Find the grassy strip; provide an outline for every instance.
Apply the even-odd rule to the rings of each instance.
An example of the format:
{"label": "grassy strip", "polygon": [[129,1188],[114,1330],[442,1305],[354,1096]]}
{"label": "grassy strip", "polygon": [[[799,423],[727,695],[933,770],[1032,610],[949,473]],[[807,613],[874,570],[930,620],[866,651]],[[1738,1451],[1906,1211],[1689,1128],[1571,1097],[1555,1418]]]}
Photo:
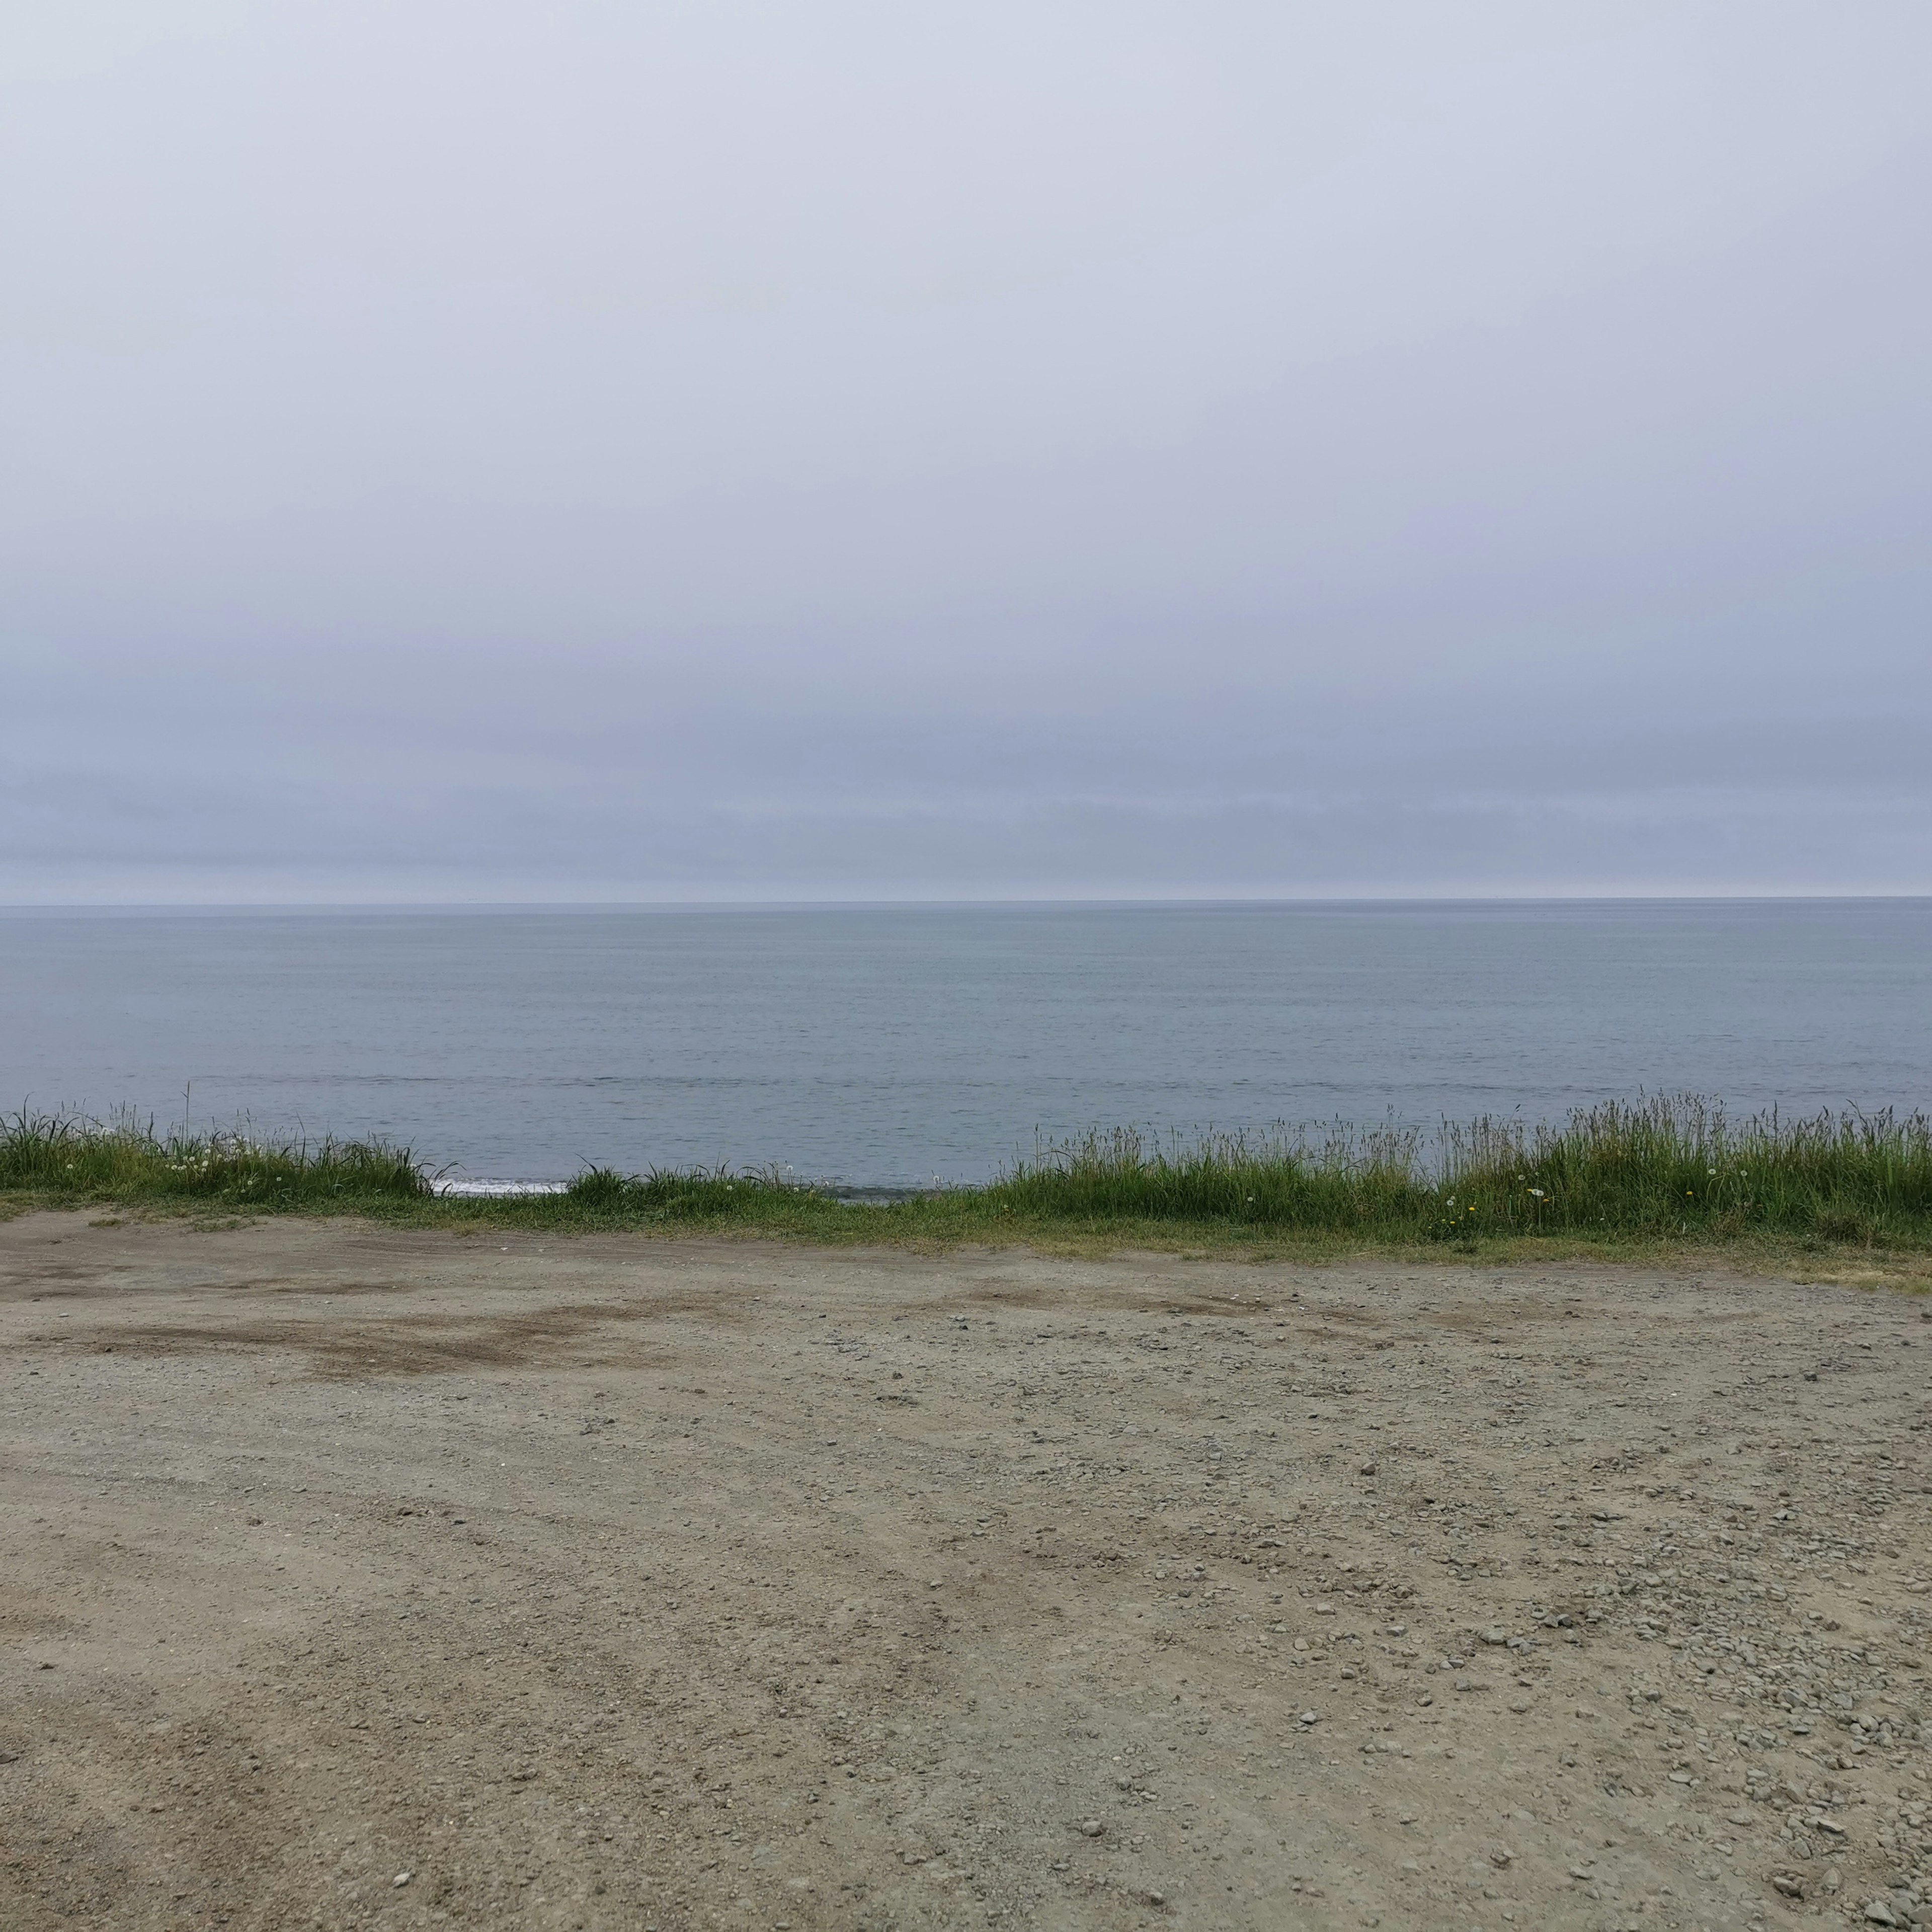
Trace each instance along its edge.
{"label": "grassy strip", "polygon": [[68,1204],[156,1204],[263,1211],[364,1211],[376,1205],[415,1205],[434,1198],[433,1182],[410,1151],[370,1142],[262,1142],[238,1132],[194,1137],[176,1132],[164,1138],[130,1119],[104,1123],[74,1116],[28,1114],[22,1111],[0,1127],[0,1194]]}
{"label": "grassy strip", "polygon": [[940,1190],[880,1207],[850,1207],[825,1190],[754,1172],[586,1170],[562,1194],[490,1199],[449,1198],[410,1150],[365,1142],[264,1143],[239,1134],[162,1137],[136,1124],[20,1114],[0,1130],[0,1200],[11,1208],[104,1204],[208,1215],[350,1213],[418,1224],[568,1231],[627,1228],[743,1233],[816,1241],[901,1241],[940,1246],[987,1240],[1066,1244],[1435,1247],[1576,1251],[1629,1244],[1759,1244],[1932,1252],[1932,1120],[1830,1112],[1797,1121],[1766,1114],[1735,1126],[1715,1103],[1679,1096],[1596,1107],[1554,1126],[1484,1120],[1438,1132],[1335,1131],[1323,1138],[1215,1136],[1159,1143],[1124,1130],[1047,1149],[984,1187]]}
{"label": "grassy strip", "polygon": [[1128,1132],[1095,1137],[1004,1178],[988,1192],[1015,1209],[1133,1215],[1432,1241],[1526,1236],[1733,1238],[1752,1234],[1919,1245],[1932,1240],[1932,1120],[1832,1112],[1792,1122],[1770,1113],[1734,1126],[1720,1106],[1690,1096],[1580,1110],[1559,1126],[1488,1120],[1445,1126],[1432,1137],[1401,1130],[1256,1145],[1237,1136],[1149,1148]]}

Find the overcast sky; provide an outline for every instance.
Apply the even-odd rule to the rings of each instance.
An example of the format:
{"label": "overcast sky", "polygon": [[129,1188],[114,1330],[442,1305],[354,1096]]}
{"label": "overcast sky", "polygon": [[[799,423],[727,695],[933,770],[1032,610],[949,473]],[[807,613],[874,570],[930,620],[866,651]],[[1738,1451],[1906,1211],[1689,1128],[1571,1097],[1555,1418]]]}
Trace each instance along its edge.
{"label": "overcast sky", "polygon": [[1288,0],[626,4],[615,0],[64,0],[4,8],[0,52],[0,898],[14,902],[628,898],[1932,890],[1931,8],[1900,4],[1288,4]]}

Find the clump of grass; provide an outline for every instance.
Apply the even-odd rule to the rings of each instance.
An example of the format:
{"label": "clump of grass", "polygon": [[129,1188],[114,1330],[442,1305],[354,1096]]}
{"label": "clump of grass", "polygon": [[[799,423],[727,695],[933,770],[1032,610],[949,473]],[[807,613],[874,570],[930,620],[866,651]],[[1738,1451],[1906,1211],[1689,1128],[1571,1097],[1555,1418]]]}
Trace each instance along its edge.
{"label": "clump of grass", "polygon": [[1162,1140],[1130,1127],[1091,1132],[1078,1140],[1047,1148],[982,1190],[987,1207],[1024,1217],[1197,1222],[1329,1232],[1413,1222],[1423,1213],[1426,1188],[1418,1180],[1423,1136],[1400,1127],[1364,1132],[1337,1126],[1316,1144],[1301,1136],[1216,1134]]}
{"label": "clump of grass", "polygon": [[1438,1203],[1431,1232],[1604,1233],[1665,1238],[1761,1234],[1858,1241],[1924,1240],[1932,1235],[1932,1122],[1923,1114],[1827,1111],[1791,1120],[1773,1110],[1734,1124],[1720,1104],[1695,1096],[1666,1096],[1578,1111],[1560,1126],[1480,1120],[1466,1127],[1444,1127],[1440,1141]]}
{"label": "clump of grass", "polygon": [[182,1130],[158,1136],[152,1124],[124,1118],[105,1122],[72,1114],[31,1114],[24,1110],[0,1122],[0,1191],[36,1195],[58,1202],[104,1200],[204,1204],[220,1208],[337,1210],[425,1201],[432,1196],[432,1181],[410,1150],[375,1141],[262,1141],[240,1130],[196,1136]]}
{"label": "clump of grass", "polygon": [[1881,1244],[1932,1240],[1932,1120],[1850,1110],[1789,1121],[1773,1111],[1734,1125],[1720,1105],[1694,1096],[1665,1096],[1576,1111],[1564,1123],[1530,1124],[1491,1118],[1444,1125],[1432,1136],[1400,1127],[1366,1132],[1340,1126],[1318,1139],[1283,1133],[1260,1140],[1238,1134],[1154,1142],[1130,1130],[1096,1134],[1048,1149],[982,1191],[988,1208],[1028,1219],[1210,1223],[1300,1233],[1455,1241],[1542,1234],[1680,1239],[1761,1234]]}
{"label": "clump of grass", "polygon": [[769,1218],[774,1210],[808,1211],[816,1205],[838,1209],[836,1201],[808,1184],[792,1180],[778,1171],[740,1172],[724,1167],[684,1170],[654,1168],[640,1175],[626,1175],[608,1167],[593,1166],[580,1172],[558,1200],[584,1217],[631,1222],[757,1222]]}

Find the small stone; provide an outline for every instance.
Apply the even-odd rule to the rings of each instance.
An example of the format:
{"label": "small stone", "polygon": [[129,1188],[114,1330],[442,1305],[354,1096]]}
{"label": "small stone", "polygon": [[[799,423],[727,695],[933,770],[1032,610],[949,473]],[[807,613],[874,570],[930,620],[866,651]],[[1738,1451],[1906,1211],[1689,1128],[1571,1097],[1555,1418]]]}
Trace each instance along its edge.
{"label": "small stone", "polygon": [[1736,1810],[1727,1814],[1727,1822],[1734,1826],[1748,1827],[1755,1822],[1753,1814],[1743,1810]]}
{"label": "small stone", "polygon": [[1096,1838],[1102,1834],[1106,1828],[1103,1822],[1098,1819],[1088,1819],[1080,1824],[1079,1829],[1082,1835],[1090,1838]]}
{"label": "small stone", "polygon": [[1866,1921],[1880,1926],[1896,1927],[1900,1922],[1889,1908],[1882,1901],[1874,1900],[1865,1905],[1863,1915]]}
{"label": "small stone", "polygon": [[1480,1634],[1480,1640],[1484,1644],[1494,1646],[1505,1646],[1508,1641],[1508,1632],[1500,1625],[1492,1625]]}
{"label": "small stone", "polygon": [[1796,1900],[1802,1900],[1804,1895],[1802,1882],[1794,1875],[1778,1874],[1772,1875],[1771,1881],[1773,1888],[1783,1895]]}
{"label": "small stone", "polygon": [[396,1888],[400,1888],[410,1882],[413,1875],[412,1872],[406,1870],[397,1874],[392,1881],[392,1886]]}
{"label": "small stone", "polygon": [[1143,1894],[1145,1902],[1150,1905],[1158,1906],[1165,1905],[1166,1900],[1165,1893],[1159,1889],[1150,1889]]}
{"label": "small stone", "polygon": [[1306,1709],[1300,1714],[1298,1721],[1304,1726],[1312,1725],[1318,1720],[1318,1714],[1314,1709]]}
{"label": "small stone", "polygon": [[1514,1860],[1515,1856],[1511,1850],[1504,1845],[1498,1844],[1490,1847],[1487,1854],[1490,1864],[1498,1869],[1507,1868]]}
{"label": "small stone", "polygon": [[1360,1472],[1363,1475],[1372,1477],[1378,1473],[1378,1464],[1376,1460],[1371,1460],[1363,1463],[1360,1466]]}

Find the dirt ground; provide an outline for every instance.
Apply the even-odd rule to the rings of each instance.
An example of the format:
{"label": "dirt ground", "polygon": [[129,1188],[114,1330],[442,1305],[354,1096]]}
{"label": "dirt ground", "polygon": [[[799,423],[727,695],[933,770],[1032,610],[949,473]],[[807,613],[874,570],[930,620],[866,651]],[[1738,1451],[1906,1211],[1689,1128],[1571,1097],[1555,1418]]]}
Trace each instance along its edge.
{"label": "dirt ground", "polygon": [[1904,1926],[1932,1917],[1927,1654],[1932,1620],[1932,1303],[1900,1294],[1623,1268],[1105,1262],[409,1233],[275,1221],[220,1232],[36,1215],[0,1227],[0,1925],[122,1928],[520,1925],[548,1928],[1550,1926],[1721,1928],[1804,1919]]}

